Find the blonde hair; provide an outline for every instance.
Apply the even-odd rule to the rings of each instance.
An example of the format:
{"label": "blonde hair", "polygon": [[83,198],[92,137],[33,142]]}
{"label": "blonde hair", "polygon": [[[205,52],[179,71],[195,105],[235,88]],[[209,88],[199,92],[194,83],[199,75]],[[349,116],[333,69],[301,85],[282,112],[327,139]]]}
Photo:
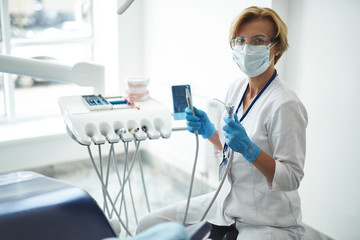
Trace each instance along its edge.
{"label": "blonde hair", "polygon": [[242,12],[235,20],[232,24],[230,29],[229,42],[231,47],[231,41],[236,38],[236,34],[243,23],[249,22],[256,19],[263,18],[268,19],[273,22],[275,29],[276,33],[274,37],[274,42],[276,42],[276,46],[279,53],[275,58],[275,65],[282,55],[288,48],[289,46],[287,38],[287,34],[288,30],[286,25],[275,11],[269,8],[263,8],[252,6],[243,10]]}

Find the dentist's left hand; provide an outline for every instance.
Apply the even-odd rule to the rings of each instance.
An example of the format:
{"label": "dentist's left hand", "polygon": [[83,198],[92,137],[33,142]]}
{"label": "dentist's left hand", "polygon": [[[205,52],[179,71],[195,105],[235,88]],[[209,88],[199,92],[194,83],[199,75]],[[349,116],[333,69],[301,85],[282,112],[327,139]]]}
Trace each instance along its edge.
{"label": "dentist's left hand", "polygon": [[239,121],[237,116],[235,113],[234,116],[235,120],[233,120],[228,116],[223,118],[226,124],[223,128],[225,137],[225,141],[228,146],[233,150],[242,154],[246,160],[247,160],[251,163],[256,160],[261,151],[260,147],[259,147],[250,140],[245,130],[245,129]]}

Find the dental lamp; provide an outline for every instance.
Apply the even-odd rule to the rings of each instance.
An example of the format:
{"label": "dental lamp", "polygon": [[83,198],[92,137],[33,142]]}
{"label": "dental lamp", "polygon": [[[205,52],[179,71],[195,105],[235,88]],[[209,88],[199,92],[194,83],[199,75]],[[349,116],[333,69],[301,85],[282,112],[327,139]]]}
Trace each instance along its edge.
{"label": "dental lamp", "polygon": [[90,86],[94,88],[94,93],[97,94],[104,93],[105,89],[105,70],[104,66],[86,62],[81,62],[77,63],[72,66],[51,62],[34,59],[29,59],[0,54],[0,72],[22,75],[52,81],[74,83],[80,86]]}

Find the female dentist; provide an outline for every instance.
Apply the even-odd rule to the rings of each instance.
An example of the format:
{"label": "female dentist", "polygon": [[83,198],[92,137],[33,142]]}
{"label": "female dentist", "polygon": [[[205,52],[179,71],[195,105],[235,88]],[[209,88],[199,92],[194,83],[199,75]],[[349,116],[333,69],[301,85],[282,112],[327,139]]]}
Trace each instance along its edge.
{"label": "female dentist", "polygon": [[[222,155],[221,163],[219,167],[219,176],[227,178],[216,200],[205,219],[212,224],[220,226],[234,226],[239,233],[237,239],[300,239],[304,232],[304,228],[302,224],[300,198],[297,190],[304,175],[303,171],[305,158],[307,115],[306,109],[294,92],[290,90],[280,78],[275,68],[277,62],[288,47],[287,36],[287,27],[275,11],[269,8],[249,7],[243,11],[233,23],[230,30],[230,44],[233,50],[233,58],[240,69],[247,77],[233,82],[229,88],[225,101],[235,106],[236,112],[234,121],[224,111],[221,127],[218,132],[204,111],[194,108],[195,116],[188,107],[186,111],[187,126],[190,132],[197,131],[204,139],[208,139]],[[156,211],[139,221],[138,232],[162,222],[171,221],[183,222],[186,201],[183,201]],[[191,199],[186,225],[190,225],[199,222],[214,193],[210,193]],[[229,148],[234,151],[232,164],[227,176],[223,176],[230,153]]]}

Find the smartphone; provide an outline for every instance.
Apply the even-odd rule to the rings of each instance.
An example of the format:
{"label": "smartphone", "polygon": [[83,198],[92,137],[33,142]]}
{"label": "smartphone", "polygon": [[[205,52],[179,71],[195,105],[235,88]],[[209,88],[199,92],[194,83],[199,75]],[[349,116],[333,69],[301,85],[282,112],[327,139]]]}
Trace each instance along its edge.
{"label": "smartphone", "polygon": [[185,90],[187,86],[188,87],[191,95],[191,92],[190,85],[176,85],[172,86],[172,88],[173,106],[174,110],[174,119],[177,120],[184,120],[186,115],[185,112],[185,108],[187,107],[186,94]]}

